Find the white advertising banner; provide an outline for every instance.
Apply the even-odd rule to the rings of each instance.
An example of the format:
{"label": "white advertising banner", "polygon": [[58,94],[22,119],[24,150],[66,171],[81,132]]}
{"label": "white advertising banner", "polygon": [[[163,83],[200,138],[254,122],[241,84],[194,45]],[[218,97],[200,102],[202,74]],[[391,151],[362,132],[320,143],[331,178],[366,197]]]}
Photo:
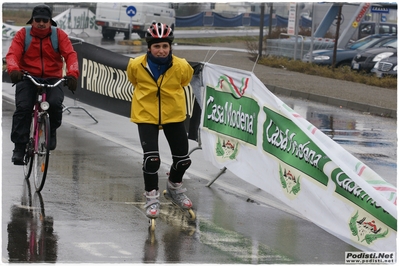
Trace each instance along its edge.
{"label": "white advertising banner", "polygon": [[388,183],[377,174],[272,94],[258,78],[250,72],[206,63],[202,74],[204,89],[200,130],[204,157],[220,168],[225,167],[242,179],[271,194],[323,229],[361,250],[368,251],[396,251],[397,220],[396,199],[396,187]]}
{"label": "white advertising banner", "polygon": [[[102,36],[101,32],[101,28],[95,24],[95,14],[86,8],[71,8],[54,17],[53,20],[57,23],[57,27],[65,31],[68,35],[72,36],[81,37],[93,37]],[[3,23],[2,28],[2,36],[3,40],[13,38],[16,32],[22,28],[22,26],[18,26],[10,25]],[[72,31],[75,30],[75,32]]]}
{"label": "white advertising banner", "polygon": [[287,34],[292,35],[296,34],[295,33],[296,23],[296,12],[297,6],[296,2],[290,2],[289,5],[289,14],[288,19]]}
{"label": "white advertising banner", "polygon": [[73,36],[82,37],[86,37],[91,36],[89,37],[101,36],[101,28],[95,24],[95,14],[86,8],[71,8],[53,18],[59,28],[63,29],[66,33]]}

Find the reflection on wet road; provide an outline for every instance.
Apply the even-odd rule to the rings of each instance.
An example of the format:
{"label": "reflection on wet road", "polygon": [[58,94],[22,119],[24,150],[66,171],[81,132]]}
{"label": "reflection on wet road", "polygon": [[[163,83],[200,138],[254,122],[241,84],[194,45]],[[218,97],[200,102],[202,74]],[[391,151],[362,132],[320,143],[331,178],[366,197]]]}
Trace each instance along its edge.
{"label": "reflection on wet road", "polygon": [[53,217],[45,215],[45,209],[43,200],[40,193],[32,193],[32,192],[29,180],[24,180],[23,185],[23,193],[21,197],[20,204],[14,204],[11,208],[11,214],[10,221],[7,225],[8,241],[7,248],[10,262],[53,262],[57,260],[57,237],[54,233],[53,224]]}
{"label": "reflection on wet road", "polygon": [[372,116],[335,107],[323,105],[311,102],[304,102],[297,99],[287,98],[281,98],[284,102],[324,133],[346,149],[376,172],[387,181],[396,186],[397,184],[396,175],[397,171],[396,126],[396,120]]}

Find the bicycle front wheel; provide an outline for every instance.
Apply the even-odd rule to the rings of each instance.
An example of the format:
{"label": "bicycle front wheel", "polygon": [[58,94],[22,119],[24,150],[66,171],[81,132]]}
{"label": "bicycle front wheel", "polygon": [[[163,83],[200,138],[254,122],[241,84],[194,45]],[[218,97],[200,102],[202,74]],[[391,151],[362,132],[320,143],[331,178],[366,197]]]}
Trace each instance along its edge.
{"label": "bicycle front wheel", "polygon": [[24,166],[23,166],[25,178],[28,179],[29,179],[30,176],[32,171],[33,166],[33,162],[34,142],[34,120],[32,116],[32,120],[30,130],[29,141],[25,149]]}
{"label": "bicycle front wheel", "polygon": [[50,153],[49,152],[50,125],[48,114],[44,114],[40,117],[39,122],[38,143],[37,147],[38,147],[37,151],[34,151],[33,162],[33,168],[34,182],[37,193],[41,191],[44,185],[46,178],[48,167]]}
{"label": "bicycle front wheel", "polygon": [[24,165],[23,167],[24,171],[25,179],[29,179],[30,176],[32,171],[33,165],[33,138],[31,137],[28,144],[27,145],[26,151],[24,159]]}

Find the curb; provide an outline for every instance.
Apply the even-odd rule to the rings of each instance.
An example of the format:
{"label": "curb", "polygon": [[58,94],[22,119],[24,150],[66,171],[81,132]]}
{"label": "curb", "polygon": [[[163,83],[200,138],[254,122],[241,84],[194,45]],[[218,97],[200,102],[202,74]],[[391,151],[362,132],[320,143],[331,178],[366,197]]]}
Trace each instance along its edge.
{"label": "curb", "polygon": [[273,93],[281,95],[295,98],[299,98],[307,100],[314,102],[322,103],[334,106],[337,106],[359,111],[366,113],[383,117],[393,118],[397,119],[397,114],[396,110],[365,104],[345,100],[331,97],[302,92],[281,87],[270,85],[265,84],[266,87]]}

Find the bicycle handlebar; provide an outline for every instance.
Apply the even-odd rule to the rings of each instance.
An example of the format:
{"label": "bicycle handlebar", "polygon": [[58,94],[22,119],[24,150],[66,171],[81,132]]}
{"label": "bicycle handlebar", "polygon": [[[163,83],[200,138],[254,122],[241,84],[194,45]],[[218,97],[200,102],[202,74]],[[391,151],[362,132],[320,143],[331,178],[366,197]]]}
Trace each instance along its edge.
{"label": "bicycle handlebar", "polygon": [[24,73],[23,75],[31,80],[36,86],[43,87],[47,87],[52,88],[58,86],[61,82],[66,81],[68,80],[66,78],[62,78],[57,81],[56,83],[52,84],[39,83],[37,80],[28,73]]}

